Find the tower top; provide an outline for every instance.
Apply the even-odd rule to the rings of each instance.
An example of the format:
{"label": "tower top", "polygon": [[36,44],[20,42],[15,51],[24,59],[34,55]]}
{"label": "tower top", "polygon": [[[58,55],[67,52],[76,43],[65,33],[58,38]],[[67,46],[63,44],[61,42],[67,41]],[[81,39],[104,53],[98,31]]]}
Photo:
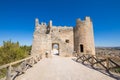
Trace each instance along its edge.
{"label": "tower top", "polygon": [[81,22],[81,19],[79,17],[76,21],[76,25],[77,24]]}
{"label": "tower top", "polygon": [[91,20],[89,16],[86,16],[85,19],[85,21],[89,21],[90,23]]}
{"label": "tower top", "polygon": [[39,26],[39,19],[37,17],[35,20],[35,26]]}
{"label": "tower top", "polygon": [[52,20],[49,21],[49,26],[52,27]]}

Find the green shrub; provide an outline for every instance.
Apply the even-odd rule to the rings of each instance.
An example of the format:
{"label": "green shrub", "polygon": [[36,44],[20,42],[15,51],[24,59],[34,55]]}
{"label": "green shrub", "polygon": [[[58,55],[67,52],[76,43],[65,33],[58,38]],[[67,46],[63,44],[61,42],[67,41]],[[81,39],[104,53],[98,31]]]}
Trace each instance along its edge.
{"label": "green shrub", "polygon": [[31,50],[31,46],[25,46],[27,45],[23,46],[21,46],[20,47],[19,42],[15,42],[17,43],[10,41],[3,41],[3,46],[0,47],[0,65],[6,64],[12,62],[16,61],[17,60],[24,59],[22,58],[28,57]]}

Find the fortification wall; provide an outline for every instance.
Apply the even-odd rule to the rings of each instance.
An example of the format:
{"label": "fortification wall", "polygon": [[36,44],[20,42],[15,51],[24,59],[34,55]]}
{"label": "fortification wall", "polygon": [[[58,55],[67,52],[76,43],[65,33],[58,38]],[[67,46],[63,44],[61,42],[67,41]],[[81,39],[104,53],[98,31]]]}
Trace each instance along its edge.
{"label": "fortification wall", "polygon": [[93,27],[92,22],[89,17],[86,17],[84,21],[81,21],[79,18],[76,23],[76,27],[74,28],[71,26],[54,26],[52,25],[52,21],[49,22],[47,26],[46,23],[43,23],[39,24],[39,20],[37,19],[36,18],[35,31],[33,37],[33,42],[32,47],[31,54],[41,54],[45,55],[46,52],[49,52],[51,54],[53,48],[53,44],[57,43],[59,47],[58,51],[59,49],[59,55],[64,56],[68,56],[73,54],[73,51],[76,51],[78,53],[87,53],[95,55],[94,37],[93,32]]}
{"label": "fortification wall", "polygon": [[67,56],[72,55],[72,54],[74,50],[74,39],[73,34],[74,36],[73,31],[73,27],[65,27],[57,26],[53,26],[51,30],[51,35],[52,43],[58,43],[59,45],[59,52],[61,56]]}
{"label": "fortification wall", "polygon": [[50,34],[46,34],[47,29],[46,31],[47,25],[45,24],[40,24],[38,25],[37,25],[34,33],[33,40],[32,48],[31,53],[31,54],[35,55],[33,54],[40,54],[45,55],[46,51],[50,51],[51,50],[51,46],[48,45],[51,45],[51,35]]}

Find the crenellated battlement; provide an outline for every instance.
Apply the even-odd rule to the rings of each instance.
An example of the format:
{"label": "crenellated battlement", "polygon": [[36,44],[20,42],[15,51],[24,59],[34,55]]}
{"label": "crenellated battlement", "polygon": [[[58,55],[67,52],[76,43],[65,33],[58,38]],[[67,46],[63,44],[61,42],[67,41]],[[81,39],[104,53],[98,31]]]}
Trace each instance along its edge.
{"label": "crenellated battlement", "polygon": [[82,27],[88,25],[92,23],[91,19],[89,18],[91,17],[85,17],[84,21],[83,19],[82,21],[79,17],[76,21],[76,27],[79,26],[79,27],[82,26]]}

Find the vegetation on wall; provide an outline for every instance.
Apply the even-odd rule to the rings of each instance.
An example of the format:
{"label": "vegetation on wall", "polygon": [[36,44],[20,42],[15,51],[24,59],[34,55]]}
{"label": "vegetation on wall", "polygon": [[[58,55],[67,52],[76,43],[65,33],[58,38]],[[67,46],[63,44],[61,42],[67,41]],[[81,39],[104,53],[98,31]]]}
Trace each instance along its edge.
{"label": "vegetation on wall", "polygon": [[6,64],[12,62],[16,61],[17,60],[24,59],[22,58],[28,57],[31,50],[31,46],[25,46],[27,45],[23,46],[20,46],[19,42],[13,42],[10,40],[8,41],[3,41],[3,46],[0,47],[0,65]]}

